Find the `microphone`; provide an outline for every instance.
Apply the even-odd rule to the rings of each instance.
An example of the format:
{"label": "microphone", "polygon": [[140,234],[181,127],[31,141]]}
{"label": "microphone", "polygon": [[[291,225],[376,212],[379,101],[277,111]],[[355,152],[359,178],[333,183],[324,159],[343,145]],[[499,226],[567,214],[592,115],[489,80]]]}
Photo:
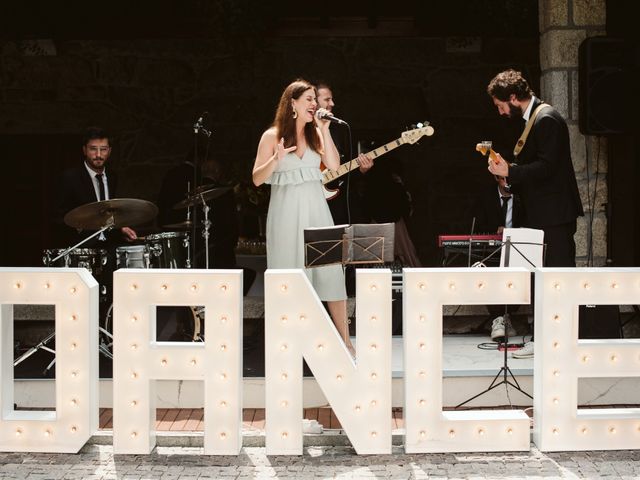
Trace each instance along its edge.
{"label": "microphone", "polygon": [[323,119],[328,120],[331,122],[336,123],[342,125],[349,125],[345,121],[338,118],[332,115],[332,114],[328,112],[324,112],[322,113],[318,113],[317,116],[319,119]]}

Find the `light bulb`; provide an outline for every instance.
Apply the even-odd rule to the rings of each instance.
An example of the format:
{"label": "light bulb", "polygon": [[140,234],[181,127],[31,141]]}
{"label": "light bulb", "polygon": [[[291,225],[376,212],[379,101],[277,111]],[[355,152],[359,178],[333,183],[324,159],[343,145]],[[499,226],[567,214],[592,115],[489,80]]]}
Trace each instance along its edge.
{"label": "light bulb", "polygon": [[77,431],[77,427],[75,426],[71,426],[70,430],[72,434],[73,433],[76,433]]}
{"label": "light bulb", "polygon": [[477,288],[479,289],[483,289],[485,285],[484,282],[480,282],[477,284]]}
{"label": "light bulb", "polygon": [[323,351],[324,349],[324,345],[322,344],[318,344],[317,348],[319,351]]}
{"label": "light bulb", "polygon": [[557,290],[560,290],[560,283],[557,283],[557,282],[553,284],[553,288]]}
{"label": "light bulb", "polygon": [[343,378],[342,374],[337,374],[336,376],[336,380],[341,381]]}
{"label": "light bulb", "polygon": [[283,284],[280,286],[280,290],[283,292],[287,292],[288,288],[289,287],[285,284]]}
{"label": "light bulb", "polygon": [[136,431],[132,431],[134,432],[131,432],[131,438],[134,438],[134,440],[137,436],[138,435]]}
{"label": "light bulb", "polygon": [[376,431],[372,431],[370,434],[373,438],[377,437],[377,433]]}
{"label": "light bulb", "polygon": [[507,428],[506,432],[508,435],[512,435],[513,434],[513,430],[510,426],[509,428]]}
{"label": "light bulb", "polygon": [[223,400],[223,401],[220,402],[220,407],[224,408],[227,407],[227,402]]}
{"label": "light bulb", "polygon": [[130,288],[132,291],[136,291],[138,289],[138,285],[136,284],[132,284],[130,287]]}
{"label": "light bulb", "polygon": [[418,403],[419,403],[420,406],[422,406],[426,405],[426,400],[424,399],[420,399]]}
{"label": "light bulb", "polygon": [[556,314],[556,315],[553,316],[553,318],[554,322],[559,323],[560,319],[560,316]]}
{"label": "light bulb", "polygon": [[197,360],[195,359],[191,359],[190,364],[191,366],[195,366],[197,364]]}
{"label": "light bulb", "polygon": [[220,323],[224,324],[227,323],[228,318],[226,318],[228,317],[224,315],[220,317]]}
{"label": "light bulb", "polygon": [[451,290],[455,290],[456,288],[456,284],[454,282],[450,282],[448,288]]}
{"label": "light bulb", "polygon": [[611,286],[611,288],[616,289],[618,288],[618,284],[615,282],[613,282]]}
{"label": "light bulb", "polygon": [[197,291],[198,288],[197,284],[193,284],[190,286],[190,290],[193,291]]}
{"label": "light bulb", "polygon": [[426,348],[426,344],[424,342],[420,342],[422,343],[419,343],[419,348],[420,350],[424,350]]}
{"label": "light bulb", "polygon": [[515,284],[512,282],[508,282],[507,284],[507,288],[509,289],[513,289],[515,288]]}
{"label": "light bulb", "polygon": [[17,428],[15,432],[16,436],[18,436],[22,435],[23,432],[21,428]]}
{"label": "light bulb", "polygon": [[426,432],[425,430],[421,430],[419,433],[420,437],[424,437],[423,438],[426,436]]}
{"label": "light bulb", "polygon": [[281,375],[281,379],[283,380],[287,380],[288,377],[287,373],[282,373]]}
{"label": "light bulb", "polygon": [[375,351],[376,349],[377,351],[377,346],[374,342],[374,344],[371,344],[370,348]]}
{"label": "light bulb", "polygon": [[75,350],[77,347],[77,343],[73,342],[72,342],[70,346],[71,351],[72,350]]}
{"label": "light bulb", "polygon": [[138,346],[136,343],[132,343],[134,344],[131,344],[130,348],[133,350],[135,350],[139,347]]}
{"label": "light bulb", "polygon": [[419,317],[419,321],[422,323],[424,323],[426,321],[426,317],[424,315],[420,315]]}
{"label": "light bulb", "polygon": [[424,378],[426,375],[426,371],[419,371],[418,375],[422,378]]}
{"label": "light bulb", "polygon": [[71,287],[69,291],[71,294],[75,294],[77,291],[77,287],[73,286],[75,287]]}
{"label": "light bulb", "polygon": [[77,406],[78,402],[76,399],[72,399],[70,402],[71,405],[73,406]]}
{"label": "light bulb", "polygon": [[485,430],[483,428],[479,428],[478,430],[478,434],[481,436],[483,436],[485,434]]}
{"label": "light bulb", "polygon": [[48,429],[44,431],[44,435],[47,437],[50,437],[52,435],[52,431]]}
{"label": "light bulb", "polygon": [[426,284],[423,282],[421,282],[418,284],[418,288],[421,290],[425,290],[426,288]]}
{"label": "light bulb", "polygon": [[360,405],[356,405],[354,409],[355,409],[356,412],[360,412],[361,411],[361,407]]}
{"label": "light bulb", "polygon": [[162,361],[160,362],[163,367],[167,365],[168,363],[167,359],[164,358],[160,360]]}
{"label": "light bulb", "polygon": [[370,286],[370,290],[372,291],[376,291],[377,289],[377,285],[375,284],[371,284]]}
{"label": "light bulb", "polygon": [[22,287],[22,283],[18,282],[17,282],[14,284],[14,288],[17,289],[21,289]]}
{"label": "light bulb", "polygon": [[165,291],[169,289],[167,288],[169,288],[167,284],[162,284],[161,286],[161,290]]}
{"label": "light bulb", "polygon": [[135,400],[132,400],[130,403],[130,404],[132,407],[136,407],[138,404],[139,403]]}
{"label": "light bulb", "polygon": [[226,432],[221,432],[219,435],[220,439],[225,440],[227,436]]}
{"label": "light bulb", "polygon": [[370,321],[372,322],[376,322],[377,321],[377,317],[374,315],[370,317]]}
{"label": "light bulb", "polygon": [[583,285],[583,287],[585,290],[589,290],[591,287],[589,283],[587,282],[586,281]]}
{"label": "light bulb", "polygon": [[285,400],[284,399],[281,403],[281,407],[283,407],[283,408],[288,406],[288,402]]}
{"label": "light bulb", "polygon": [[133,322],[137,322],[138,321],[138,317],[135,315],[134,314],[131,318],[132,323]]}
{"label": "light bulb", "polygon": [[559,404],[559,399],[556,397],[554,397],[552,401],[555,405]]}
{"label": "light bulb", "polygon": [[286,351],[288,347],[287,348],[287,344],[282,344],[280,348],[282,352],[283,351]]}
{"label": "light bulb", "polygon": [[76,314],[72,314],[70,318],[72,321],[76,321],[78,320],[78,316]]}
{"label": "light bulb", "polygon": [[226,381],[227,377],[226,373],[221,373],[220,375],[220,379],[224,381],[225,379]]}
{"label": "light bulb", "polygon": [[228,285],[224,284],[223,283],[220,287],[221,292],[225,293],[229,289]]}
{"label": "light bulb", "polygon": [[288,432],[284,431],[286,432],[282,432],[281,437],[284,439],[288,438]]}
{"label": "light bulb", "polygon": [[455,437],[455,435],[456,433],[454,429],[450,429],[448,433],[450,437]]}
{"label": "light bulb", "polygon": [[377,402],[376,400],[372,400],[370,403],[370,404],[372,407],[376,407],[377,406]]}
{"label": "light bulb", "polygon": [[225,344],[221,344],[220,347],[221,351],[226,351],[227,347],[227,345]]}
{"label": "light bulb", "polygon": [[377,379],[377,375],[374,371],[372,374],[371,372],[371,378],[372,380],[376,380]]}
{"label": "light bulb", "polygon": [[555,426],[552,430],[552,433],[555,435],[559,435],[559,429],[556,427]]}
{"label": "light bulb", "polygon": [[281,324],[282,323],[286,323],[288,319],[287,320],[287,316],[284,315],[280,317]]}

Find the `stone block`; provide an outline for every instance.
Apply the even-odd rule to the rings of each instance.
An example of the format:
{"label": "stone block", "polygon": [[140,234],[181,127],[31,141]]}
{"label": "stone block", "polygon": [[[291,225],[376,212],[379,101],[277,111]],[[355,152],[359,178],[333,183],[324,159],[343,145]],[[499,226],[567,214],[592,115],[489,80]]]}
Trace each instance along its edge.
{"label": "stone block", "polygon": [[540,44],[540,68],[544,71],[548,69],[577,67],[578,63],[578,48],[580,44],[587,36],[585,30],[549,30],[541,35]]}
{"label": "stone block", "polygon": [[572,0],[573,23],[578,26],[604,26],[606,22],[606,0]]}
{"label": "stone block", "polygon": [[576,253],[577,257],[587,257],[589,252],[589,245],[592,244],[592,257],[605,257],[607,244],[607,221],[604,213],[596,213],[593,218],[593,222],[588,214],[577,219],[577,231],[574,237],[576,244]]}
{"label": "stone block", "polygon": [[586,178],[582,178],[578,180],[578,187],[584,210],[587,212],[593,204],[593,208],[596,213],[604,213],[605,207],[602,205],[607,203],[608,197],[608,191],[605,175],[599,175],[596,182],[595,175],[592,175],[588,182]]}
{"label": "stone block", "polygon": [[565,119],[568,118],[569,92],[569,85],[568,81],[569,77],[569,72],[565,71],[550,71],[542,73],[541,77],[541,97],[555,108]]}
{"label": "stone block", "polygon": [[539,12],[539,28],[540,32],[544,32],[550,28],[564,26],[568,25],[568,21],[569,17],[568,12],[568,4],[567,0],[539,0],[538,4]]}

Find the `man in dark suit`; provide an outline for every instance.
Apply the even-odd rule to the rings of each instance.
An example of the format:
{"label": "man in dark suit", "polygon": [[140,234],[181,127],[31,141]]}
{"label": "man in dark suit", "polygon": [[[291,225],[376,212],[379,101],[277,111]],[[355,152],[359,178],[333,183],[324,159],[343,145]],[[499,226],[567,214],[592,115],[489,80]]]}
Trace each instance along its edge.
{"label": "man in dark suit", "polygon": [[[55,186],[56,194],[54,216],[54,236],[58,245],[63,247],[72,245],[87,237],[91,232],[78,232],[64,224],[64,217],[68,212],[81,205],[116,198],[117,177],[114,172],[105,168],[111,153],[109,136],[105,130],[99,127],[89,127],[85,132],[82,149],[84,157],[83,163],[64,171]],[[137,236],[135,231],[128,227],[124,227],[119,230],[126,240],[135,240]],[[87,247],[96,246],[99,239],[82,246]]]}
{"label": "man in dark suit", "polygon": [[[359,168],[329,183],[324,187],[336,193],[327,200],[335,224],[364,223],[365,219],[360,195],[362,175],[371,169],[373,165],[373,161],[363,154],[359,154],[358,158]],[[345,156],[349,154],[349,141],[347,134],[346,127],[332,123],[330,127],[330,132],[339,153],[341,164],[351,160]],[[332,91],[329,85],[319,81],[316,85],[318,106],[332,112],[335,105]]]}
{"label": "man in dark suit", "polygon": [[[552,106],[546,106],[536,117],[525,144],[511,166],[498,154],[498,163],[489,161],[489,171],[495,175],[506,177],[509,187],[521,197],[526,215],[525,227],[544,230],[544,240],[547,245],[544,264],[548,267],[575,267],[575,242],[573,237],[576,231],[576,217],[584,215],[571,158],[568,128],[564,119]],[[534,96],[527,82],[518,71],[508,70],[497,75],[488,85],[488,92],[500,114],[512,118],[523,118],[527,121],[542,101]]]}
{"label": "man in dark suit", "polygon": [[[539,111],[533,122],[525,144],[515,158],[514,163],[510,165],[498,154],[498,162],[490,160],[488,168],[492,174],[505,177],[510,188],[520,196],[526,213],[526,219],[522,226],[543,230],[546,247],[544,265],[548,267],[575,267],[575,242],[573,237],[576,231],[576,218],[584,214],[571,158],[568,128],[564,119],[557,110],[547,105]],[[527,123],[542,103],[535,95],[520,72],[510,69],[496,75],[486,88],[500,115],[515,119],[523,118]],[[516,358],[533,357],[533,340],[512,355]]]}

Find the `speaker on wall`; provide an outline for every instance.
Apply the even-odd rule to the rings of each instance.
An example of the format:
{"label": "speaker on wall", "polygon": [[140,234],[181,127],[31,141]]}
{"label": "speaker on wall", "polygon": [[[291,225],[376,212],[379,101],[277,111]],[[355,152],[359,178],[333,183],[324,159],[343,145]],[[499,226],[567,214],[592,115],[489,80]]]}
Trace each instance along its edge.
{"label": "speaker on wall", "polygon": [[629,96],[632,95],[630,88],[631,66],[631,49],[623,39],[607,37],[591,37],[584,40],[579,47],[579,126],[581,133],[588,135],[604,135],[626,133],[630,128],[630,120],[631,116]]}

